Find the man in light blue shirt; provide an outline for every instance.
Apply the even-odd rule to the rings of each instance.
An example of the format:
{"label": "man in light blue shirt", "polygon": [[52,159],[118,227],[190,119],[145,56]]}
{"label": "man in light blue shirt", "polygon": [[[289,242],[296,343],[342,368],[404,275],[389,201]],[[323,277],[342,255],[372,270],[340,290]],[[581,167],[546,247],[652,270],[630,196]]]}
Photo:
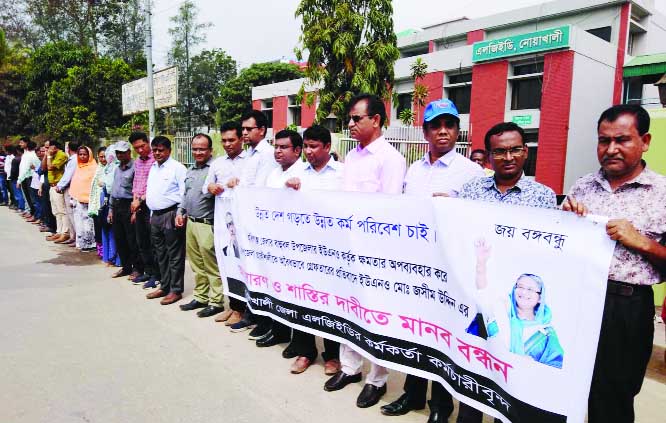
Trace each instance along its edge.
{"label": "man in light blue shirt", "polygon": [[161,275],[161,283],[160,288],[146,295],[147,299],[163,298],[160,303],[164,305],[175,303],[181,299],[184,286],[185,254],[185,227],[176,227],[175,222],[178,207],[182,200],[185,189],[185,180],[187,171],[184,165],[170,157],[171,151],[171,143],[169,139],[163,136],[158,136],[153,139],[151,146],[155,160],[148,176],[146,195],[146,204],[152,212],[151,219],[151,238]]}
{"label": "man in light blue shirt", "polygon": [[74,209],[71,205],[71,198],[69,194],[69,186],[74,173],[77,167],[77,151],[79,147],[79,144],[74,142],[69,142],[67,146],[67,151],[69,158],[65,168],[63,176],[56,186],[56,191],[59,193],[64,193],[65,209],[66,215],[69,222],[69,240],[62,242],[64,244],[75,245],[76,239],[76,231],[74,223]]}

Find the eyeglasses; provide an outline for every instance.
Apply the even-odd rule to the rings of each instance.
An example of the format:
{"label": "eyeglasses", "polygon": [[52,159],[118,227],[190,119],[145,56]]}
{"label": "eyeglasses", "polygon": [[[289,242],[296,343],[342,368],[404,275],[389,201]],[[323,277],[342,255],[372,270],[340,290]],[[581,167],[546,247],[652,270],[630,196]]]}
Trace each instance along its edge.
{"label": "eyeglasses", "polygon": [[277,150],[287,150],[294,147],[291,145],[282,145],[276,144],[275,146],[274,144],[274,149]]}
{"label": "eyeglasses", "polygon": [[509,149],[501,148],[491,150],[491,155],[496,158],[500,158],[505,157],[508,152],[511,157],[512,157],[521,155],[525,150],[525,146],[517,146]]}
{"label": "eyeglasses", "polygon": [[253,130],[254,129],[258,129],[258,127],[256,126],[252,127],[242,127],[242,131],[246,131],[249,132]]}
{"label": "eyeglasses", "polygon": [[525,291],[539,295],[541,294],[541,291],[538,290],[533,288],[518,284],[516,284],[515,287],[516,290],[520,289],[524,291]]}
{"label": "eyeglasses", "polygon": [[357,123],[365,117],[369,117],[369,115],[351,115],[349,116],[350,120],[352,120],[356,123]]}

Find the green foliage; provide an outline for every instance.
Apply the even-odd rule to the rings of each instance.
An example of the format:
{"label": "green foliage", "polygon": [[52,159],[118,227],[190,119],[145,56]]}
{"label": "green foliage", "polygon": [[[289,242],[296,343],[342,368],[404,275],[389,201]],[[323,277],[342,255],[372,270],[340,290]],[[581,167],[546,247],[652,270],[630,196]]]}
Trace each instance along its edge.
{"label": "green foliage", "polygon": [[236,76],[236,62],[228,55],[224,51],[217,49],[205,50],[192,58],[190,67],[191,71],[191,108],[194,115],[199,117],[198,121],[209,128],[214,127],[217,111],[217,107],[215,103],[215,98],[220,91],[223,85]]}
{"label": "green foliage", "polygon": [[297,65],[281,63],[261,63],[252,65],[248,68],[244,69],[234,78],[224,85],[222,87],[218,96],[215,101],[218,109],[218,122],[224,122],[232,120],[239,120],[243,112],[251,108],[252,106],[251,90],[253,86],[263,85],[295,79],[303,77],[303,74]]}
{"label": "green foliage", "polygon": [[361,93],[372,93],[387,99],[394,80],[393,63],[399,58],[392,18],[393,8],[390,0],[301,0],[295,14],[302,19],[300,45],[295,51],[300,61],[306,50],[309,54],[305,73],[309,84],[313,86],[321,85],[318,95],[320,101],[316,116],[316,122],[323,122],[331,112],[338,116],[339,125],[348,101],[355,95]]}
{"label": "green foliage", "polygon": [[421,121],[419,110],[426,106],[426,100],[428,96],[428,87],[421,83],[427,72],[428,65],[421,58],[417,58],[410,66],[411,72],[411,76],[414,81],[414,90],[412,95],[413,101],[417,111],[416,115],[412,119],[412,124],[416,122],[420,123]]}
{"label": "green foliage", "polygon": [[403,109],[400,113],[398,117],[398,118],[405,126],[409,126],[413,125],[415,118],[414,112],[410,109]]}
{"label": "green foliage", "polygon": [[9,43],[0,41],[0,48],[3,52],[0,62],[0,136],[5,136],[18,133],[23,129],[23,121],[21,115],[21,105],[26,93],[26,89],[24,81],[24,76],[28,59],[28,55],[26,50],[17,45],[9,45]]}
{"label": "green foliage", "polygon": [[179,8],[177,14],[169,19],[173,25],[168,31],[172,39],[172,45],[168,55],[168,63],[179,67],[179,97],[183,100],[179,109],[181,116],[186,124],[188,130],[191,128],[194,111],[194,98],[196,95],[194,91],[192,82],[193,78],[192,59],[193,53],[196,48],[206,40],[205,29],[209,28],[213,24],[209,23],[197,23],[198,9],[191,0],[185,0]]}
{"label": "green foliage", "polygon": [[48,111],[47,95],[51,84],[66,77],[69,68],[77,66],[89,66],[94,60],[93,52],[87,48],[80,48],[72,44],[64,42],[58,42],[44,45],[33,52],[26,67],[26,72],[24,76],[27,92],[22,107],[22,115],[29,124],[28,129],[32,132],[43,132],[46,128],[45,118]]}
{"label": "green foliage", "polygon": [[106,128],[118,127],[123,125],[121,92],[119,88],[122,84],[138,77],[137,71],[133,70],[127,63],[119,59],[114,60],[102,58],[86,66],[74,66],[68,69],[66,77],[52,83],[47,93],[48,110],[46,114],[46,131],[56,137],[63,140],[75,140],[87,141],[97,136],[104,134]]}

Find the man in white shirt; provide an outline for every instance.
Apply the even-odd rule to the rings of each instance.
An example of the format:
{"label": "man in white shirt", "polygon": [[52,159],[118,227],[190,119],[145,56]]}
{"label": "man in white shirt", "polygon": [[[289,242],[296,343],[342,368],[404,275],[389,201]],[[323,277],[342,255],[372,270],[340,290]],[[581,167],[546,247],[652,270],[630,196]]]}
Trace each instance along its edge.
{"label": "man in white shirt", "polygon": [[[287,187],[297,190],[342,190],[344,164],[334,160],[330,155],[331,135],[327,128],[318,125],[314,125],[304,131],[304,152],[308,162],[299,176],[288,179],[286,183]],[[293,328],[292,341],[282,353],[283,358],[296,358],[290,369],[291,373],[296,374],[302,373],[315,361],[318,354],[314,335]],[[340,370],[339,351],[339,343],[335,341],[325,338],[322,356],[325,362],[324,369],[325,374],[331,376],[335,374]]]}
{"label": "man in white shirt", "polygon": [[[268,124],[267,118],[261,111],[251,110],[241,116],[241,126],[243,142],[249,146],[246,152],[247,157],[240,178],[234,178],[227,184],[230,189],[239,184],[250,187],[255,186],[265,186],[265,182],[268,175],[278,165],[274,157],[274,149],[265,138]],[[261,317],[257,319],[247,308],[242,320],[230,326],[231,332],[240,332],[253,328],[247,337],[252,340],[258,340],[270,334],[270,319]],[[255,324],[258,319],[259,325]]]}
{"label": "man in white shirt", "polygon": [[245,186],[263,186],[268,175],[277,165],[274,156],[274,149],[266,139],[266,134],[268,122],[267,117],[260,111],[254,110],[245,113],[241,118],[242,132],[243,142],[250,147],[247,150],[247,161],[244,170],[239,182]]}
{"label": "man in white shirt", "polygon": [[152,299],[164,297],[159,304],[167,305],[181,300],[184,287],[185,253],[185,231],[183,227],[177,227],[175,223],[178,205],[181,203],[185,189],[185,181],[187,170],[184,165],[170,157],[171,151],[171,143],[169,139],[163,136],[157,136],[152,140],[151,145],[155,162],[151,167],[148,178],[146,193],[146,203],[151,212],[151,237],[161,274],[161,281],[160,288],[148,294],[145,298]]}
{"label": "man in white shirt", "polygon": [[[290,130],[282,130],[277,133],[274,138],[274,158],[278,165],[268,175],[265,181],[265,186],[271,188],[284,189],[287,180],[300,174],[305,165],[301,158],[303,139],[297,132]],[[257,337],[256,342],[257,347],[269,347],[281,343],[290,341],[290,329],[285,325],[281,323],[264,316],[257,316],[258,325],[253,331]]]}
{"label": "man in white shirt", "polygon": [[[215,240],[215,248],[218,258],[218,267],[222,278],[226,277],[224,270],[224,264],[219,253],[224,247],[218,243],[223,239],[222,235],[225,231],[227,224],[226,220],[224,202],[231,194],[230,182],[240,177],[247,158],[247,152],[243,150],[242,133],[240,122],[225,122],[221,128],[221,143],[227,155],[215,159],[211,165],[203,189],[215,196],[214,228]],[[229,297],[230,309],[215,317],[215,322],[223,322],[227,327],[240,322],[242,315],[246,309],[246,303],[233,297]]]}
{"label": "man in white shirt", "polygon": [[[454,150],[459,133],[459,116],[455,105],[448,98],[429,102],[424,112],[423,130],[424,138],[429,142],[429,150],[422,158],[411,165],[405,178],[405,194],[423,196],[446,196],[455,197],[465,183],[473,179],[485,176],[483,169]],[[404,385],[404,394],[395,401],[382,407],[381,413],[391,416],[403,415],[412,410],[424,409],[425,405],[428,380],[411,375],[407,375]],[[451,394],[435,381],[432,386],[429,423],[445,423],[453,410],[453,403]]]}

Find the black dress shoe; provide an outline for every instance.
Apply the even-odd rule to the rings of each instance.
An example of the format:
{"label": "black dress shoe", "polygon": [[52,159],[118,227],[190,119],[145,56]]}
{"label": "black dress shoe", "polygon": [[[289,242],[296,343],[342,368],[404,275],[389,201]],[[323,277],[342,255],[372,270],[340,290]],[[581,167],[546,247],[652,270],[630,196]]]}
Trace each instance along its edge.
{"label": "black dress shoe", "polygon": [[192,301],[186,304],[178,306],[183,311],[189,311],[194,310],[199,308],[203,308],[207,306],[206,304],[196,301],[198,300],[193,299]]}
{"label": "black dress shoe", "polygon": [[362,374],[360,373],[353,375],[346,375],[343,371],[339,371],[324,383],[324,390],[330,392],[339,390],[351,383],[361,382]]}
{"label": "black dress shoe", "polygon": [[212,306],[209,305],[198,312],[197,311],[197,316],[201,318],[211,317],[224,311],[224,307]]}
{"label": "black dress shoe", "polygon": [[407,392],[405,393],[393,402],[389,404],[385,405],[380,408],[382,414],[389,416],[398,416],[403,415],[413,410],[419,410],[424,408],[425,404],[418,406],[413,405],[412,399]]}
{"label": "black dress shoe", "polygon": [[282,355],[283,358],[288,359],[294,358],[300,355],[293,343],[291,343],[283,350]]}
{"label": "black dress shoe", "polygon": [[288,338],[281,337],[272,332],[269,336],[262,338],[256,341],[256,346],[261,348],[274,346],[281,343],[285,343],[291,340]]}
{"label": "black dress shoe", "polygon": [[386,383],[381,387],[377,387],[371,384],[365,384],[364,388],[358,396],[356,405],[360,408],[367,408],[372,406],[376,404],[379,400],[386,392]]}

